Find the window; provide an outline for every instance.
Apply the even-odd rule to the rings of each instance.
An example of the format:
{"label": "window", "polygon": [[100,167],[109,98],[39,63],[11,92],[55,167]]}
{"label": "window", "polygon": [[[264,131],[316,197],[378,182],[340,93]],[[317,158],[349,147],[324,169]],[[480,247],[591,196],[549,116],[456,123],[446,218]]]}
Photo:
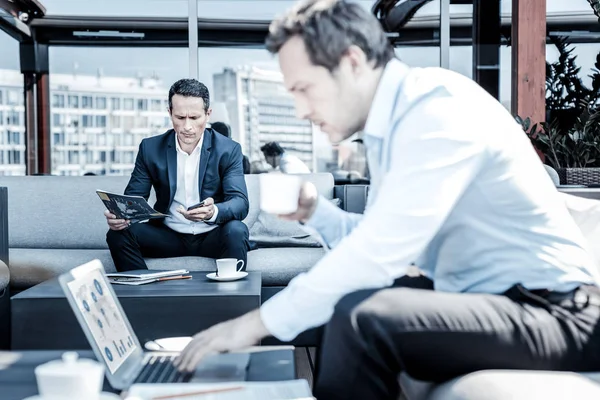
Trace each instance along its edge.
{"label": "window", "polygon": [[60,127],[63,125],[63,121],[64,119],[62,114],[54,113],[52,115],[52,126],[55,127]]}
{"label": "window", "polygon": [[82,108],[86,109],[90,109],[93,108],[93,97],[91,96],[82,96]]}
{"label": "window", "polygon": [[52,97],[52,107],[60,108],[64,108],[65,106],[65,99],[64,95],[60,94],[53,94]]}
{"label": "window", "polygon": [[134,110],[134,102],[132,98],[125,98],[124,101],[124,109],[127,110]]}
{"label": "window", "polygon": [[112,98],[111,99],[111,110],[119,110],[121,109],[121,105],[120,98],[114,97]]}
{"label": "window", "polygon": [[96,127],[106,127],[106,116],[96,116]]}
{"label": "window", "polygon": [[121,124],[121,117],[119,116],[111,115],[110,120],[111,128],[116,129],[118,129],[122,127]]}
{"label": "window", "polygon": [[0,90],[0,105],[4,104],[3,103],[3,90]]}
{"label": "window", "polygon": [[7,104],[10,105],[22,105],[23,103],[23,97],[21,93],[19,91],[15,90],[10,90],[8,93],[8,99]]}
{"label": "window", "polygon": [[96,100],[96,108],[99,109],[106,109],[106,97],[97,97]]}
{"label": "window", "polygon": [[86,128],[87,127],[93,127],[93,121],[94,119],[92,115],[83,115],[82,118],[82,127]]}
{"label": "window", "polygon": [[0,110],[0,125],[4,125],[4,114],[2,110]]}
{"label": "window", "polygon": [[147,111],[148,109],[148,100],[144,99],[138,99],[138,110],[143,111]]}
{"label": "window", "polygon": [[20,117],[20,113],[17,111],[9,111],[7,115],[7,125],[17,126],[22,124],[19,122],[21,121]]}
{"label": "window", "polygon": [[162,110],[161,105],[161,100],[159,99],[152,99],[151,102],[151,111],[160,111]]}
{"label": "window", "polygon": [[75,109],[79,108],[79,96],[75,95],[69,95],[68,98],[69,108],[75,108]]}

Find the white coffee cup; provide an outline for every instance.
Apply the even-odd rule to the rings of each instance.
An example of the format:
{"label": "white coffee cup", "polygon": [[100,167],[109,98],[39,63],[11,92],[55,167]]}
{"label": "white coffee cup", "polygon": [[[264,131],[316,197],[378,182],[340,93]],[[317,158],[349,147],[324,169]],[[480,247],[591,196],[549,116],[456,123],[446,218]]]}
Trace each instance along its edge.
{"label": "white coffee cup", "polygon": [[297,175],[292,175],[280,173],[268,173],[260,175],[260,209],[268,213],[275,214],[289,214],[295,212],[298,208],[298,204],[300,192],[303,183],[301,177]]}
{"label": "white coffee cup", "polygon": [[[235,275],[238,272],[244,267],[244,260],[238,260],[234,258],[227,258],[223,259],[216,259],[217,267],[217,275],[220,277],[227,277]],[[237,266],[241,261],[241,267],[237,268]]]}
{"label": "white coffee cup", "polygon": [[104,369],[103,365],[94,360],[86,359],[78,359],[78,354],[75,352],[65,352],[62,356],[62,360],[54,360],[36,367],[34,371],[35,373],[39,393],[42,398],[50,400],[84,399],[89,400],[99,400],[104,376]]}

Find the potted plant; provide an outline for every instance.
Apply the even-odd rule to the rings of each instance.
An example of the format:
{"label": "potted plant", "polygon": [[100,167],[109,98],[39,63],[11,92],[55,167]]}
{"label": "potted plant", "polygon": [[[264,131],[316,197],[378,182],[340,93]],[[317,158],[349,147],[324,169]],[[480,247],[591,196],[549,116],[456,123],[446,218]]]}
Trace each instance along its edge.
{"label": "potted plant", "polygon": [[558,61],[546,64],[546,123],[532,126],[530,120],[517,117],[536,149],[544,155],[547,164],[558,171],[562,184],[600,184],[600,52],[597,56],[595,66],[590,77],[592,81],[591,88],[586,87],[579,76],[580,68],[576,66],[576,56],[572,54],[573,50],[565,38],[551,38],[559,51]]}

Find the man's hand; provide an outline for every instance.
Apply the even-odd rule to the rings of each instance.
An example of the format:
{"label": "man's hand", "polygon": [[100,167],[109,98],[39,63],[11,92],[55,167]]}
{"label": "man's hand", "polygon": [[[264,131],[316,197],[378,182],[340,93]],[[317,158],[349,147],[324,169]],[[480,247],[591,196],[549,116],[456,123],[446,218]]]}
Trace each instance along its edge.
{"label": "man's hand", "polygon": [[279,215],[282,219],[298,221],[304,223],[311,218],[316,208],[318,200],[318,192],[314,184],[310,182],[304,182],[300,191],[298,205],[298,209],[294,213],[283,215]]}
{"label": "man's hand", "polygon": [[257,309],[238,318],[218,324],[206,330],[195,335],[192,340],[174,361],[174,365],[181,371],[192,372],[196,366],[205,356],[218,353],[230,352],[243,349],[254,345],[269,334],[260,317],[260,311]]}
{"label": "man's hand", "polygon": [[214,204],[214,199],[210,197],[204,200],[204,206],[188,211],[181,207],[176,210],[183,215],[188,220],[196,222],[208,220],[213,217],[215,211]]}
{"label": "man's hand", "polygon": [[106,217],[109,228],[116,231],[122,230],[130,226],[130,222],[129,220],[121,219],[117,219],[116,215],[112,214],[107,210],[103,213]]}

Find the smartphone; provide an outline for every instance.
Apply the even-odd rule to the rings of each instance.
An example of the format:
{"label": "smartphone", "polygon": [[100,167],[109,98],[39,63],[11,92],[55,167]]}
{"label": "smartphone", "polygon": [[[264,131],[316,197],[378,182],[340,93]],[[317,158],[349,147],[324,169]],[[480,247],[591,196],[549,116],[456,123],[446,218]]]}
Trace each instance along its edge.
{"label": "smartphone", "polygon": [[191,211],[191,210],[199,208],[204,206],[205,205],[205,201],[201,201],[201,202],[191,206],[187,208],[187,211]]}

